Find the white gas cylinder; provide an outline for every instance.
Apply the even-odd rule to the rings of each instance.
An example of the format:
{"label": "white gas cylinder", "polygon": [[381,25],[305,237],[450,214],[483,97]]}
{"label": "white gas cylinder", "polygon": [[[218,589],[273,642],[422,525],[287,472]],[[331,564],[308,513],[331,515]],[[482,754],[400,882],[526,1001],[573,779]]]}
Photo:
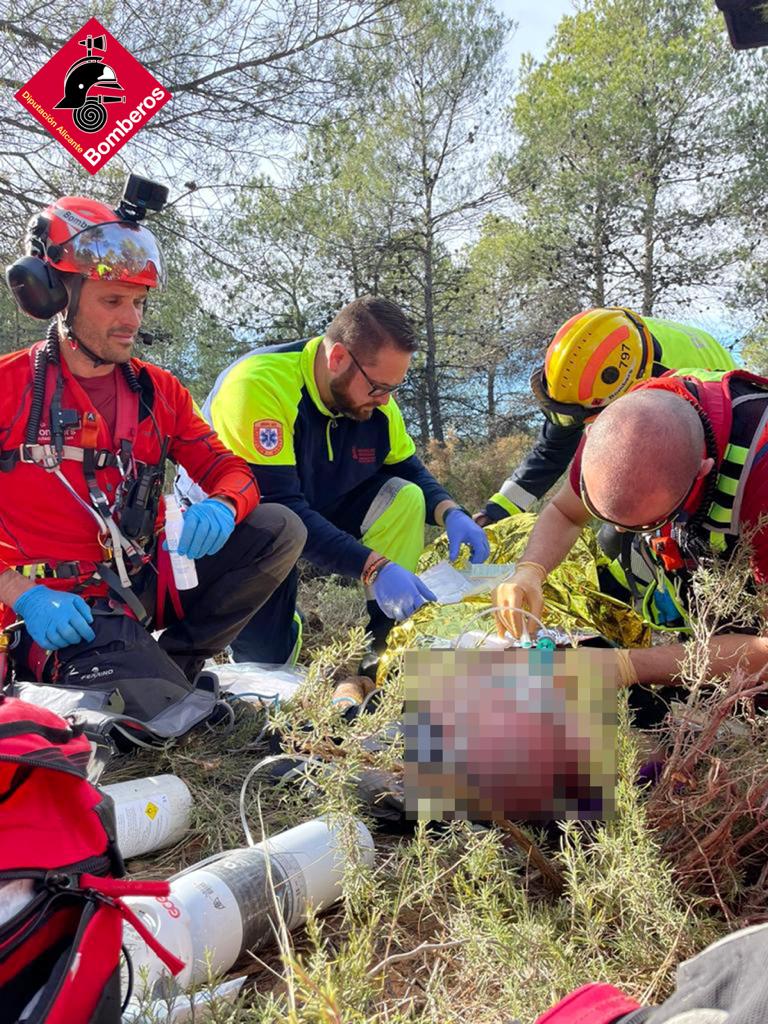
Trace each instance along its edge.
{"label": "white gas cylinder", "polygon": [[[344,861],[344,850],[338,825],[331,826],[321,817],[295,827],[250,848],[235,849],[191,868],[172,879],[169,897],[129,897],[125,900],[162,944],[187,964],[175,981],[183,989],[229,970],[244,953],[274,940],[275,927],[280,916],[289,931],[305,921],[308,905],[317,910],[325,909],[340,898]],[[133,965],[135,984],[159,998],[166,990],[167,970],[127,922],[124,928],[124,941]],[[362,822],[356,822],[357,843],[366,864],[373,864],[374,846],[371,834]]]}
{"label": "white gas cylinder", "polygon": [[164,774],[102,786],[102,791],[113,799],[115,806],[118,845],[122,856],[126,859],[146,854],[172,845],[180,840],[189,828],[192,803],[192,796],[186,784],[174,774]]}

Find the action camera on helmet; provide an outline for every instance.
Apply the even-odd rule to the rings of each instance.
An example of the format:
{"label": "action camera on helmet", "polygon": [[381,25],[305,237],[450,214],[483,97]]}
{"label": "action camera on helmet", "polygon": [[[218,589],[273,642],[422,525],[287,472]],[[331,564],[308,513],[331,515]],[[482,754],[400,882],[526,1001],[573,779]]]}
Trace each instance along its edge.
{"label": "action camera on helmet", "polygon": [[[34,215],[29,222],[25,239],[25,255],[6,269],[7,283],[19,308],[36,319],[47,320],[68,308],[68,321],[75,317],[81,281],[90,280],[130,283],[152,288],[163,287],[165,279],[164,259],[157,241],[150,231],[139,223],[149,211],[160,211],[167,202],[168,188],[132,173],[128,179],[117,211],[101,202],[80,196],[65,196],[50,204],[42,213]],[[75,275],[72,296],[68,295],[64,274]]]}
{"label": "action camera on helmet", "polygon": [[127,180],[121,200],[116,212],[125,220],[140,221],[146,216],[147,211],[159,212],[166,205],[168,198],[168,187],[131,173]]}

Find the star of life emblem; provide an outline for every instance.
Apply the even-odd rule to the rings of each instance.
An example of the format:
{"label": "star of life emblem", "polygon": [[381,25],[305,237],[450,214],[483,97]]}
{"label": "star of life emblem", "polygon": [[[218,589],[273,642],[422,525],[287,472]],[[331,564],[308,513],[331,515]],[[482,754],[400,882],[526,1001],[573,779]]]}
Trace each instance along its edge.
{"label": "star of life emblem", "polygon": [[283,448],[283,426],[279,421],[271,420],[261,420],[254,422],[253,430],[253,441],[256,451],[267,457],[276,456]]}

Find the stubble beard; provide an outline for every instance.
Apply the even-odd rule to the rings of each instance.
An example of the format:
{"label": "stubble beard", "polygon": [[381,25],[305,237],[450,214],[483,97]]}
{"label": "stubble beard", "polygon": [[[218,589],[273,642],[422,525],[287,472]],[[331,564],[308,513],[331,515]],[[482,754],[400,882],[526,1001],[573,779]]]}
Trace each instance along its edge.
{"label": "stubble beard", "polygon": [[334,381],[329,381],[329,388],[333,402],[334,409],[343,416],[358,422],[364,422],[370,419],[374,408],[354,405],[348,400],[348,384],[354,373],[345,372]]}

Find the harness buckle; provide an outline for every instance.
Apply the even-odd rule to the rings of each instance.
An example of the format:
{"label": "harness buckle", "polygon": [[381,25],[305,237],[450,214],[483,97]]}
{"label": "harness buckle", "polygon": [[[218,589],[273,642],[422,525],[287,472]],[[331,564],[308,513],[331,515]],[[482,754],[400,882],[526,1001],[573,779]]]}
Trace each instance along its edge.
{"label": "harness buckle", "polygon": [[[59,464],[59,459],[58,454],[53,446],[49,445],[39,445],[29,446],[22,443],[19,447],[19,461],[24,463],[40,465],[47,471],[51,472],[58,468]],[[32,452],[32,448],[36,449],[39,453],[39,457],[35,457]]]}
{"label": "harness buckle", "polygon": [[76,561],[64,561],[58,563],[53,567],[55,578],[64,579],[73,579],[85,574],[84,570],[80,562]]}

